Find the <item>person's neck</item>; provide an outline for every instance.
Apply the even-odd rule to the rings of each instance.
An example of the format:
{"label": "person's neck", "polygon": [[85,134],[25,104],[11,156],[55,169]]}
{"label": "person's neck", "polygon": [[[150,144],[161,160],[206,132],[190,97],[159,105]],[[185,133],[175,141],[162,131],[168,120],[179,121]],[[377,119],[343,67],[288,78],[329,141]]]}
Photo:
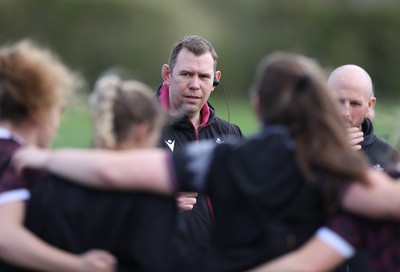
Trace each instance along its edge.
{"label": "person's neck", "polygon": [[182,116],[186,115],[189,119],[197,131],[200,125],[202,120],[201,115],[201,111],[194,113],[190,113],[186,112],[186,113],[182,110],[177,110],[172,106],[170,104],[168,111],[169,115],[175,117]]}
{"label": "person's neck", "polygon": [[115,146],[115,150],[120,150],[120,151],[124,150],[137,149],[144,148],[144,146],[139,143],[138,143],[131,141],[123,141],[119,143]]}
{"label": "person's neck", "polygon": [[189,115],[188,113],[188,117],[192,123],[196,130],[198,129],[200,125],[202,120],[201,119],[201,114],[202,113],[198,112],[195,114]]}
{"label": "person's neck", "polygon": [[20,124],[16,125],[9,121],[0,121],[0,127],[2,127],[10,131],[11,133],[16,135],[20,137],[28,144],[33,145],[37,145],[38,139],[38,129],[34,126],[28,122],[21,122]]}

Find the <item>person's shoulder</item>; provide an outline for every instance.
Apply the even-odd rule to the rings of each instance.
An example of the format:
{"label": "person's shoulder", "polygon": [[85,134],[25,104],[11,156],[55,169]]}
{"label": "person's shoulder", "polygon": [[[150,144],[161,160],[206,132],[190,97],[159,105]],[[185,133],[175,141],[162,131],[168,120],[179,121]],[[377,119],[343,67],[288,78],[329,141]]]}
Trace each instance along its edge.
{"label": "person's shoulder", "polygon": [[385,169],[389,167],[394,162],[400,161],[400,155],[399,151],[385,140],[381,138],[375,136],[375,137],[374,141],[370,144],[368,148],[363,150],[367,155],[376,167],[379,167],[376,169],[381,169],[382,166]]}
{"label": "person's shoulder", "polygon": [[227,121],[228,120],[225,120],[217,116],[214,117],[216,121],[227,126],[238,127],[238,125],[232,123]]}
{"label": "person's shoulder", "polygon": [[15,151],[20,147],[21,147],[21,144],[17,142],[12,139],[0,139],[0,168],[1,182],[5,182],[5,180],[11,180],[9,181],[20,179],[15,172],[14,169],[11,164],[12,156]]}
{"label": "person's shoulder", "polygon": [[267,140],[270,142],[274,142],[278,143],[279,142],[283,145],[287,147],[289,149],[293,149],[294,147],[294,140],[288,128],[284,126],[280,125],[268,125],[263,128],[263,130],[257,135],[259,136],[255,137],[261,140]]}
{"label": "person's shoulder", "polygon": [[0,151],[2,154],[6,154],[10,156],[14,153],[13,152],[18,148],[21,147],[21,144],[16,141],[12,139],[0,139]]}
{"label": "person's shoulder", "polygon": [[398,152],[393,146],[384,139],[375,135],[376,138],[374,143],[373,144],[380,148],[384,148],[386,150],[390,150],[394,152],[395,152],[399,153]]}
{"label": "person's shoulder", "polygon": [[215,116],[214,118],[215,122],[214,123],[215,125],[219,125],[221,128],[225,130],[225,133],[229,133],[230,135],[234,135],[238,136],[243,137],[243,134],[239,126],[235,124],[229,122],[219,117]]}
{"label": "person's shoulder", "polygon": [[[11,193],[12,197],[16,196],[16,199],[26,200],[28,196],[26,193],[31,183],[30,177],[21,176],[16,173],[14,168],[11,163],[12,154],[17,148],[21,146],[20,144],[11,140],[2,140],[0,146],[0,203],[3,203],[4,199],[9,198],[4,194]],[[4,145],[5,141],[11,144],[9,146]]]}
{"label": "person's shoulder", "polygon": [[271,164],[286,160],[291,160],[295,151],[295,142],[288,129],[284,127],[273,126],[265,126],[261,131],[235,146],[236,151],[235,153],[242,157],[246,157],[252,160],[257,160],[267,162]]}

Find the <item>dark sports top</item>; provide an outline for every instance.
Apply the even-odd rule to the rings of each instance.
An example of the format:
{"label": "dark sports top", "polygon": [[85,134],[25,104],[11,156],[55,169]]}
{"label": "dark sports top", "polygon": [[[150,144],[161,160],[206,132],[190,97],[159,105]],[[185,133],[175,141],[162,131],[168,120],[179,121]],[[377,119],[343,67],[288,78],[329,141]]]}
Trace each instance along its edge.
{"label": "dark sports top", "polygon": [[[174,117],[170,116],[169,124],[164,128],[159,145],[174,153],[184,148],[188,143],[208,140],[213,141],[218,144],[226,142],[239,141],[245,139],[239,127],[224,120],[218,117],[214,108],[207,102],[200,111],[202,122],[196,130],[189,118],[185,115]],[[180,229],[178,239],[182,247],[186,247],[189,251],[192,247],[201,248],[208,244],[214,228],[213,204],[206,195],[199,194],[195,201],[197,201],[192,210],[179,213],[178,219]],[[163,83],[157,90],[156,95],[165,112],[168,114],[169,96],[169,85]]]}
{"label": "dark sports top", "polygon": [[207,193],[210,197],[214,208],[216,223],[216,229],[210,246],[203,252],[199,253],[197,262],[202,265],[192,266],[201,271],[242,271],[294,249],[305,242],[323,222],[323,210],[322,195],[319,186],[307,185],[304,180],[295,159],[294,143],[288,130],[281,126],[267,126],[259,135],[239,145],[215,145],[211,143],[205,143],[198,145],[192,145],[181,153],[174,153],[174,163],[178,186],[180,191],[197,191]]}
{"label": "dark sports top", "polygon": [[103,191],[82,187],[56,176],[50,175],[35,183],[32,189],[32,197],[28,204],[26,220],[26,226],[43,240],[59,248],[75,253],[80,253],[94,248],[107,250],[118,259],[118,272],[137,271],[168,271],[174,261],[172,253],[175,251],[173,241],[176,225],[176,204],[173,198],[146,193],[118,192]]}
{"label": "dark sports top", "polygon": [[[30,197],[30,193],[29,189],[30,183],[27,179],[18,176],[12,167],[11,163],[11,159],[13,152],[24,144],[22,139],[17,135],[13,134],[8,130],[4,128],[0,127],[0,205],[5,205],[5,204],[17,201],[27,201]],[[10,265],[0,260],[0,271],[5,272],[28,271]]]}
{"label": "dark sports top", "polygon": [[26,179],[17,176],[14,170],[11,165],[11,157],[14,151],[22,145],[22,141],[16,136],[11,134],[11,132],[5,129],[0,127],[0,205],[10,202],[15,201],[23,201],[29,199],[30,195],[28,187],[29,185]]}
{"label": "dark sports top", "polygon": [[[174,248],[174,240],[176,228],[176,203],[173,198],[145,193],[130,193],[103,191],[87,188],[74,184],[54,175],[44,175],[38,180],[37,173],[26,174],[24,179],[17,176],[10,164],[12,153],[21,146],[22,142],[17,136],[13,135],[7,130],[0,128],[0,205],[14,201],[27,201],[25,224],[33,233],[48,243],[64,250],[74,253],[80,253],[95,248],[107,250],[118,258],[118,271],[122,272],[141,271],[173,271],[174,256],[180,252]],[[30,271],[24,269],[13,267],[0,261],[0,271]]]}
{"label": "dark sports top", "polygon": [[343,212],[338,212],[328,223],[328,227],[335,230],[336,233],[342,237],[349,243],[358,248],[365,248],[368,252],[368,262],[370,270],[376,272],[385,271],[392,272],[399,271],[400,265],[400,223],[395,221],[375,220],[371,220]]}

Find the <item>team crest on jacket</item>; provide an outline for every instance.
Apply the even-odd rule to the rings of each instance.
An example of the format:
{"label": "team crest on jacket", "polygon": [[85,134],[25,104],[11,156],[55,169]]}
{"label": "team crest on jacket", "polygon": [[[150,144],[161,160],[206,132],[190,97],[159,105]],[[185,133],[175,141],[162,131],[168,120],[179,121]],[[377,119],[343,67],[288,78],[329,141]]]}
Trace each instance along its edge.
{"label": "team crest on jacket", "polygon": [[171,150],[172,152],[174,149],[175,140],[165,140],[165,142],[167,145]]}

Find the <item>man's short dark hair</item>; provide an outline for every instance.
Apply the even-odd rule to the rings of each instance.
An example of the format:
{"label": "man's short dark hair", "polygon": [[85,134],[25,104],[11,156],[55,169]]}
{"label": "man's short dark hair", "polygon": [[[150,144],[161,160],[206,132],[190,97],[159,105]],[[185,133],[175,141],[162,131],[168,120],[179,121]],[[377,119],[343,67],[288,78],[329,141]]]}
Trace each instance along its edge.
{"label": "man's short dark hair", "polygon": [[191,36],[186,36],[181,39],[174,44],[171,51],[169,62],[169,65],[171,72],[175,66],[178,55],[183,48],[185,48],[197,56],[203,55],[204,53],[210,52],[214,60],[214,71],[216,70],[217,62],[217,55],[211,43],[202,37],[194,35],[189,35]]}

